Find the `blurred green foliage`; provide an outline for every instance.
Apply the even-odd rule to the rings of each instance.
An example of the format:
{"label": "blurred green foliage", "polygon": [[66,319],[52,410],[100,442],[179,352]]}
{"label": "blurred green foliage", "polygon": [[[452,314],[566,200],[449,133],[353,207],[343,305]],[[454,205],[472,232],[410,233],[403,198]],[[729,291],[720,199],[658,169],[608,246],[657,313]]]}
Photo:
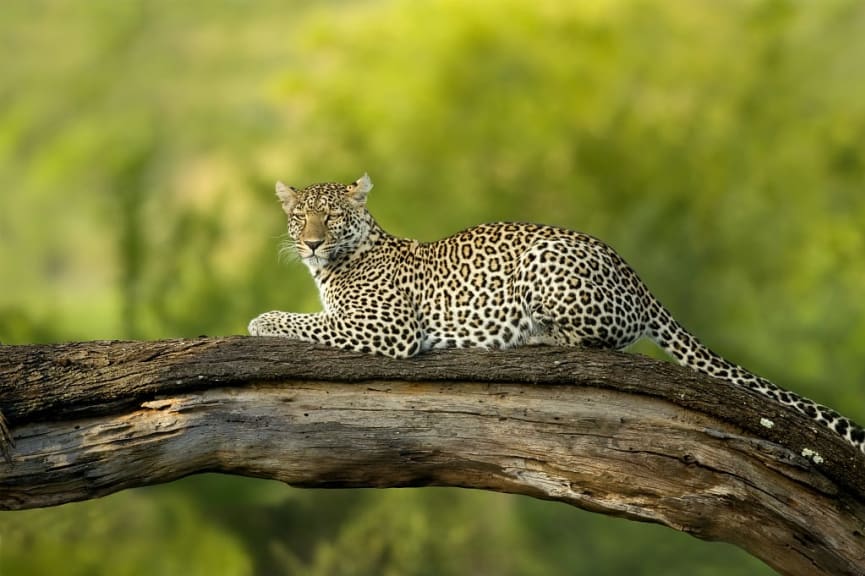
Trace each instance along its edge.
{"label": "blurred green foliage", "polygon": [[[680,320],[717,351],[784,385],[865,421],[865,154],[865,4],[856,0],[604,1],[417,0],[207,2],[14,0],[4,3],[0,39],[0,342],[15,343],[104,338],[151,338],[242,333],[249,318],[266,309],[313,310],[318,299],[303,267],[279,265],[276,249],[284,224],[271,190],[277,178],[299,186],[322,180],[350,181],[368,170],[377,185],[369,204],[383,225],[396,234],[430,240],[479,222],[501,218],[562,224],[598,235],[618,248]],[[205,476],[54,509],[0,514],[0,574],[457,574],[759,574],[769,570],[730,546],[704,543],[663,528],[610,519],[531,499],[455,490],[303,491],[264,481]]]}

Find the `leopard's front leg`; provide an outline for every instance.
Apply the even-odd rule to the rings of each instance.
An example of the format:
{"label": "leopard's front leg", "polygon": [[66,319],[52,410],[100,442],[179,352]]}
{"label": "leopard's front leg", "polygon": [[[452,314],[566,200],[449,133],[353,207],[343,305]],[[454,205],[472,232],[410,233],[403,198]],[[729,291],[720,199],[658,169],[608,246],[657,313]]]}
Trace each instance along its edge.
{"label": "leopard's front leg", "polygon": [[324,313],[313,314],[291,313],[277,311],[263,313],[251,320],[248,326],[248,333],[253,336],[278,336],[301,340],[322,342],[310,334],[319,334],[324,335],[329,334],[328,323],[323,317]]}
{"label": "leopard's front leg", "polygon": [[365,315],[361,318],[341,317],[325,312],[317,313],[292,313],[277,311],[262,313],[248,324],[249,334],[253,336],[277,336],[319,343],[340,348],[401,358],[413,356],[420,351],[421,336],[417,320],[408,314],[398,322],[383,322],[375,315]]}

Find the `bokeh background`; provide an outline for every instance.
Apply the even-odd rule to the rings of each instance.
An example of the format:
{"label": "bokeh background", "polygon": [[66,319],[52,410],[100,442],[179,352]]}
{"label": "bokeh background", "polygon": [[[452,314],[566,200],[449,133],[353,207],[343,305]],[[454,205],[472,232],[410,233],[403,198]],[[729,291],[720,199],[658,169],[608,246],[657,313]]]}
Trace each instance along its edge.
{"label": "bokeh background", "polygon": [[[278,262],[277,245],[285,223],[272,191],[276,179],[300,186],[321,180],[352,181],[367,170],[377,184],[368,204],[383,226],[396,234],[430,241],[479,222],[502,219],[540,221],[592,232],[617,248],[681,321],[719,352],[782,384],[865,422],[865,3],[858,0],[592,0],[496,0],[116,1],[6,0],[0,18],[0,340],[5,344],[92,339],[185,337],[242,333],[250,317],[270,308],[315,311],[318,297],[302,265]],[[84,574],[514,575],[769,574],[768,568],[729,545],[703,542],[665,528],[613,519],[527,498],[451,489],[319,491],[293,489],[275,482],[208,475],[51,509],[0,514],[0,575]],[[650,345],[637,345],[636,352],[656,354]]]}

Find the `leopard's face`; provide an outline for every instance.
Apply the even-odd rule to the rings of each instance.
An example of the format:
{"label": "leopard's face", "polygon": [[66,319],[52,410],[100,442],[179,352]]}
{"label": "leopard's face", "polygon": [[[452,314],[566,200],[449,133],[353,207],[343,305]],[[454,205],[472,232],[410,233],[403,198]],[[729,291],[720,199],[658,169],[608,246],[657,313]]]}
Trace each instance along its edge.
{"label": "leopard's face", "polygon": [[334,183],[315,184],[299,190],[277,183],[277,195],[280,199],[288,219],[288,232],[291,246],[304,263],[314,271],[323,268],[348,257],[367,238],[370,228],[370,219],[365,207],[366,194],[373,187],[368,177],[364,177],[349,185]]}

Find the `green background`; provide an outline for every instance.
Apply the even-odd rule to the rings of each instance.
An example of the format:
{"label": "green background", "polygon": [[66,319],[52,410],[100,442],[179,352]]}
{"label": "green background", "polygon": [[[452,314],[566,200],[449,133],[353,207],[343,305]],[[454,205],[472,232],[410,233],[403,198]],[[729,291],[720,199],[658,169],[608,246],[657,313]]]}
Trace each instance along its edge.
{"label": "green background", "polygon": [[[278,262],[277,249],[285,221],[272,192],[277,178],[297,186],[323,180],[350,181],[368,171],[376,184],[368,204],[382,225],[395,234],[431,241],[483,220],[528,220],[568,226],[597,235],[616,247],[681,321],[718,352],[779,383],[865,422],[865,4],[857,0],[526,1],[506,0],[228,1],[4,1],[0,21],[0,339],[5,344],[89,339],[185,337],[242,333],[250,317],[272,308],[315,311],[318,297],[303,265]],[[511,496],[450,489],[320,491],[292,489],[274,482],[209,475],[52,509],[0,513],[0,574],[423,574],[726,575],[771,573],[765,566],[731,546],[702,542],[668,529],[592,515],[567,506]],[[657,354],[650,344],[635,351]]]}

